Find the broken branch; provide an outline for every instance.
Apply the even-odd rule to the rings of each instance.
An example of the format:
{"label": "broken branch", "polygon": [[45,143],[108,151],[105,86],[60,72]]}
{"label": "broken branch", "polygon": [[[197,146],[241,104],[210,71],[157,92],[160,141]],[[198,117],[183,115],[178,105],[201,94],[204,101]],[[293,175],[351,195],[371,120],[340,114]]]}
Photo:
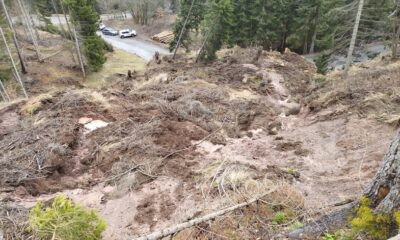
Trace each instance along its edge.
{"label": "broken branch", "polygon": [[155,240],[163,238],[171,235],[181,231],[185,229],[199,224],[206,221],[213,219],[217,217],[233,211],[247,206],[258,201],[260,199],[276,191],[278,189],[276,188],[273,189],[268,191],[260,196],[239,204],[223,209],[195,219],[164,229],[160,231],[155,232],[148,235],[137,238],[136,240]]}

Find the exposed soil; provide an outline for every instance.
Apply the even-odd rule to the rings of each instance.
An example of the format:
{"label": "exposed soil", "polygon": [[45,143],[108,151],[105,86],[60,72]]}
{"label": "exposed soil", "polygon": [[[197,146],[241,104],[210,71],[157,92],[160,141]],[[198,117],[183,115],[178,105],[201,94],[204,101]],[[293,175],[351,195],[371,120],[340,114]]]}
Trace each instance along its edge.
{"label": "exposed soil", "polygon": [[[392,127],[352,110],[366,108],[369,113],[379,108],[378,102],[356,103],[354,99],[345,94],[333,93],[314,83],[315,67],[294,53],[263,52],[256,49],[233,49],[220,53],[220,59],[213,63],[194,67],[194,60],[181,57],[174,61],[164,57],[161,63],[151,62],[145,72],[140,72],[131,80],[119,79],[107,88],[99,91],[73,87],[0,107],[0,199],[7,197],[9,201],[27,208],[32,207],[36,200],[50,200],[58,193],[63,193],[86,207],[97,208],[108,224],[104,239],[125,239],[148,233],[245,200],[273,186],[281,186],[279,191],[267,197],[264,204],[252,206],[193,229],[178,234],[175,239],[200,239],[209,230],[230,238],[238,237],[268,239],[282,239],[279,233],[287,231],[288,227],[266,226],[276,212],[283,211],[291,220],[306,220],[305,212],[351,198],[356,198],[375,172],[395,131]],[[108,123],[90,132],[81,121],[83,117]],[[317,92],[327,92],[326,99],[318,99]],[[396,107],[391,105],[387,107],[395,111]],[[378,99],[387,99],[386,95]]]}

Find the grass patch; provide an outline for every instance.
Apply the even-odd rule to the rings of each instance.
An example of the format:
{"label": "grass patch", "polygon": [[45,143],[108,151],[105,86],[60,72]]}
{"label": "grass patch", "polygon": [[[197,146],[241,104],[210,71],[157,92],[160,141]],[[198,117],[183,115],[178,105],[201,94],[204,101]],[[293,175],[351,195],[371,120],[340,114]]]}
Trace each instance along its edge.
{"label": "grass patch", "polygon": [[40,111],[41,110],[44,103],[49,100],[52,99],[53,96],[50,94],[41,94],[30,99],[22,106],[21,110],[21,114],[24,115],[33,115]]}
{"label": "grass patch", "polygon": [[127,74],[128,70],[133,70],[138,71],[145,70],[146,62],[140,58],[134,55],[118,49],[115,49],[115,51],[111,53],[107,54],[107,60],[103,67],[100,71],[92,73],[88,76],[84,84],[85,86],[95,88],[100,88],[105,86],[113,80],[115,75],[119,73]]}

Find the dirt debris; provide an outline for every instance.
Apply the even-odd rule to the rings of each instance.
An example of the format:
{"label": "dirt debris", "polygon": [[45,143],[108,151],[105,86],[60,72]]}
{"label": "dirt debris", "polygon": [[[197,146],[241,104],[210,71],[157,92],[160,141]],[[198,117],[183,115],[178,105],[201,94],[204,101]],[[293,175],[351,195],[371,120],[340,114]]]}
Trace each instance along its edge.
{"label": "dirt debris", "polygon": [[[29,209],[37,199],[48,199],[61,192],[85,206],[97,208],[110,225],[104,235],[104,239],[120,239],[142,235],[231,205],[279,184],[281,190],[258,203],[177,234],[174,239],[207,239],[215,233],[228,238],[278,239],[296,223],[307,220],[306,210],[356,196],[374,172],[394,131],[391,127],[376,122],[368,117],[386,108],[390,110],[386,118],[395,124],[398,98],[397,90],[385,95],[381,92],[364,96],[365,92],[360,90],[350,94],[331,91],[314,83],[315,67],[303,58],[293,53],[264,52],[257,49],[240,49],[236,48],[219,53],[221,57],[215,63],[194,65],[194,59],[180,56],[175,60],[164,58],[159,64],[151,61],[146,72],[138,72],[134,80],[121,77],[107,88],[97,91],[75,87],[0,108],[0,198],[5,196]],[[108,124],[85,133],[85,124],[97,119]],[[285,216],[285,223],[269,225],[277,215]],[[373,136],[367,134],[366,130],[375,132]]]}

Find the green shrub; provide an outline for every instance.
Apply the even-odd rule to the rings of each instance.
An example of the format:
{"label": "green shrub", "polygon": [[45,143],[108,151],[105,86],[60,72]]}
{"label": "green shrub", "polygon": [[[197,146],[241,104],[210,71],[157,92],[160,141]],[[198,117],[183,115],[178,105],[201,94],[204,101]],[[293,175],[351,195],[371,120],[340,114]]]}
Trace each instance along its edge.
{"label": "green shrub", "polygon": [[295,222],[288,226],[289,233],[290,232],[296,230],[302,227],[304,225],[299,221],[295,221]]}
{"label": "green shrub", "polygon": [[275,213],[275,214],[273,218],[273,223],[276,224],[284,224],[282,223],[286,222],[287,218],[286,214],[283,212],[279,212]]}
{"label": "green shrub", "polygon": [[394,214],[394,219],[397,227],[400,228],[400,211],[395,211]]}
{"label": "green shrub", "polygon": [[83,43],[84,45],[84,52],[89,65],[91,71],[96,72],[100,70],[105,62],[106,62],[106,59],[104,55],[104,42],[102,38],[98,36],[91,36],[85,38]]}
{"label": "green shrub", "polygon": [[361,199],[359,208],[357,210],[356,217],[351,220],[350,223],[354,232],[363,232],[367,234],[374,239],[382,240],[387,239],[390,233],[390,227],[391,219],[390,214],[374,213],[372,208],[370,208],[371,202],[367,197],[363,196]]}
{"label": "green shrub", "polygon": [[106,222],[93,210],[86,210],[78,205],[76,205],[70,200],[63,195],[58,195],[52,203],[50,207],[45,208],[41,202],[37,202],[35,206],[31,211],[29,217],[29,224],[28,231],[32,232],[35,237],[39,239],[49,239],[72,240],[96,240],[101,239],[101,233],[106,229]]}
{"label": "green shrub", "polygon": [[104,40],[103,39],[104,45],[104,50],[108,52],[114,52],[114,48],[112,44],[108,43]]}
{"label": "green shrub", "polygon": [[320,75],[314,78],[314,79],[316,83],[323,84],[326,82],[326,78],[323,76]]}
{"label": "green shrub", "polygon": [[328,65],[330,57],[330,54],[326,53],[321,53],[315,60],[315,64],[317,68],[317,72],[321,74],[326,74],[328,71]]}
{"label": "green shrub", "polygon": [[336,235],[331,234],[327,233],[325,233],[322,239],[325,240],[337,240],[337,239]]}

